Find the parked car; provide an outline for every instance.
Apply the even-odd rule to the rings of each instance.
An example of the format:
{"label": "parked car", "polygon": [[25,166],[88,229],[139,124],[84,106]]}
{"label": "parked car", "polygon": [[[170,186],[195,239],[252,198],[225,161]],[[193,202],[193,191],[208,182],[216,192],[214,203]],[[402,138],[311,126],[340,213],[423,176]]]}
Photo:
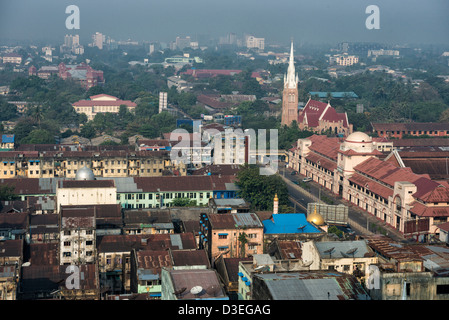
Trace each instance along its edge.
{"label": "parked car", "polygon": [[301,181],[306,182],[312,181],[312,178],[308,177],[305,178]]}
{"label": "parked car", "polygon": [[297,171],[293,171],[292,170],[291,175],[295,175],[299,173]]}

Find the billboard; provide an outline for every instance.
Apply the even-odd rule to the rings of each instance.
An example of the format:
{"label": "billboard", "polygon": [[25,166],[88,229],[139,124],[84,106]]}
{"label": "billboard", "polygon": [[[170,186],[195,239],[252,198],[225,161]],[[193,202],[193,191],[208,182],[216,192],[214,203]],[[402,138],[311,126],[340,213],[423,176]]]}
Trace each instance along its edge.
{"label": "billboard", "polygon": [[342,204],[336,205],[332,205],[321,203],[308,203],[307,210],[308,214],[313,213],[316,206],[316,211],[321,215],[326,223],[329,224],[348,225],[348,207]]}

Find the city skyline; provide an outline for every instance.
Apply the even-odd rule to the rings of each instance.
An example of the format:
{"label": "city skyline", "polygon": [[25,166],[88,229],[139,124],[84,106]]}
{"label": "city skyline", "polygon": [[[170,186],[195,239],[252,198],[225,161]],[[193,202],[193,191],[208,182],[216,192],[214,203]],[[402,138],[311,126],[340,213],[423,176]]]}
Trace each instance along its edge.
{"label": "city skyline", "polygon": [[[178,36],[189,36],[193,38],[206,35],[215,38],[231,33],[242,34],[246,33],[265,38],[267,42],[288,44],[293,36],[297,43],[379,42],[391,44],[449,44],[449,39],[444,35],[449,28],[449,24],[444,14],[449,11],[449,2],[442,0],[432,0],[425,3],[416,0],[391,2],[386,0],[368,1],[343,0],[338,2],[326,0],[315,2],[309,0],[301,1],[282,0],[277,2],[248,0],[241,4],[233,0],[211,3],[203,0],[184,1],[172,0],[166,2],[134,0],[130,2],[110,1],[97,1],[93,3],[84,0],[70,1],[59,1],[43,0],[38,3],[28,0],[2,3],[0,17],[0,41],[28,41],[59,42],[65,34],[80,34],[80,42],[91,42],[91,35],[99,32],[118,40],[156,41],[167,42],[172,41]],[[65,23],[68,16],[65,9],[72,4],[80,9],[80,29],[67,29]],[[366,10],[369,5],[378,5],[379,11],[380,29],[368,29],[365,24],[370,15]]]}

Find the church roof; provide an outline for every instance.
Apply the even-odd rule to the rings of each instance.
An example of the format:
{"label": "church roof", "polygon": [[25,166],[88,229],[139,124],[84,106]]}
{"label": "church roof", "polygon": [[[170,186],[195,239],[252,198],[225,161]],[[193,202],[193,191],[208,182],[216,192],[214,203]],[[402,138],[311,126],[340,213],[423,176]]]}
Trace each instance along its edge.
{"label": "church roof", "polygon": [[335,122],[342,122],[344,127],[349,127],[348,117],[346,113],[338,113],[330,104],[315,100],[309,99],[306,105],[300,113],[298,117],[298,123],[306,123],[308,127],[318,127],[320,121]]}

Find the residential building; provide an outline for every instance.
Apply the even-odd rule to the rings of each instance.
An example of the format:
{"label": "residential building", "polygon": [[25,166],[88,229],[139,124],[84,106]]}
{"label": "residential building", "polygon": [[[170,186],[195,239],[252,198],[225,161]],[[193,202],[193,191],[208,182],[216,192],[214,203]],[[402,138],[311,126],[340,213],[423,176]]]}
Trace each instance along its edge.
{"label": "residential building", "polygon": [[174,234],[174,226],[169,212],[161,211],[137,210],[127,210],[124,212],[123,223],[123,234]]}
{"label": "residential building", "polygon": [[141,250],[164,251],[168,249],[175,250],[185,250],[196,249],[197,245],[193,233],[182,233],[180,234],[152,234],[130,235],[110,235],[98,236],[97,241],[98,263],[99,265],[100,279],[103,286],[111,288],[110,292],[131,292],[131,253],[135,248],[136,252]]}
{"label": "residential building", "polygon": [[96,32],[96,33],[92,35],[92,42],[91,46],[96,47],[101,50],[103,49],[103,45],[106,41],[106,36],[99,32]]}
{"label": "residential building", "polygon": [[71,53],[76,55],[80,55],[84,54],[84,48],[80,43],[80,39],[78,34],[72,35],[68,35],[67,33],[64,38],[64,43],[60,47],[60,52],[64,54]]}
{"label": "residential building", "polygon": [[13,134],[2,134],[1,139],[0,149],[3,151],[5,151],[14,150],[15,146],[15,135]]}
{"label": "residential building", "polygon": [[168,251],[164,250],[157,251],[153,250],[138,250],[140,251],[133,250],[131,253],[131,292],[136,293],[146,293],[154,299],[161,297],[161,271],[163,267],[168,268],[172,268],[172,260]]}
{"label": "residential building", "polygon": [[19,300],[38,300],[42,299],[46,300],[50,299],[67,300],[100,300],[100,288],[97,267],[95,264],[83,264],[78,266],[80,274],[79,282],[76,287],[67,286],[66,281],[70,281],[69,276],[73,274],[69,266],[43,265],[30,265],[22,267],[22,279],[18,294]]}
{"label": "residential building", "polygon": [[[33,197],[39,197],[57,194],[57,183],[63,184],[64,188],[59,188],[60,196],[57,204],[68,204],[75,205],[85,197],[94,205],[96,200],[106,204],[115,199],[114,203],[119,204],[125,209],[172,207],[171,202],[177,198],[188,198],[196,201],[198,205],[207,205],[210,197],[219,198],[235,198],[238,188],[235,184],[235,176],[212,176],[152,177],[106,178],[108,179],[98,178],[97,180],[89,181],[65,180],[61,178],[17,179],[1,179],[0,183],[7,185],[14,186],[15,193],[23,200]],[[65,186],[69,189],[74,188],[78,197],[68,200],[63,194],[67,195],[69,190],[64,190]],[[93,188],[83,187],[89,185],[95,186],[103,190],[101,194],[92,194]],[[114,191],[114,183],[117,191]]]}
{"label": "residential building", "polygon": [[60,245],[59,256],[60,265],[77,265],[95,262],[96,256],[96,221],[95,210],[88,210],[70,206],[66,207],[62,207],[60,213]]}
{"label": "residential building", "polygon": [[162,268],[161,275],[161,282],[162,286],[161,299],[164,300],[229,300],[222,287],[218,274],[214,269],[200,268],[193,269],[187,266],[188,267],[177,267],[172,269]]}
{"label": "residential building", "polygon": [[129,112],[134,112],[137,104],[131,101],[127,100],[122,100],[116,97],[104,94],[100,94],[98,95],[92,96],[87,100],[80,100],[72,104],[72,105],[77,113],[82,113],[86,114],[88,120],[93,120],[97,114],[102,113],[109,113],[118,114],[122,105],[126,107]]}
{"label": "residential building", "polygon": [[342,54],[338,54],[330,57],[329,61],[331,64],[334,63],[341,66],[351,66],[358,63],[359,61],[359,57],[354,55]]}
{"label": "residential building", "polygon": [[200,227],[202,225],[200,239],[200,249],[205,249],[209,256],[210,260],[213,266],[214,260],[221,256],[225,258],[246,257],[257,254],[263,253],[263,225],[255,213],[230,213],[228,214],[201,214]]}
{"label": "residential building", "polygon": [[9,300],[17,300],[17,295],[18,285],[21,280],[20,277],[20,269],[18,265],[9,265],[7,266],[0,266],[0,301]]}
{"label": "residential building", "polygon": [[29,240],[31,244],[40,243],[59,243],[59,218],[58,214],[31,214],[29,218],[30,218],[29,227]]}
{"label": "residential building", "polygon": [[250,49],[257,49],[263,51],[265,47],[265,38],[258,38],[254,36],[250,35],[246,35],[245,38],[245,43],[247,48]]}
{"label": "residential building", "polygon": [[253,276],[252,284],[253,288],[252,300],[348,300],[371,300],[368,294],[356,279],[351,275],[326,271],[314,271],[312,272],[303,272],[289,273],[288,276],[278,273],[258,274]]}
{"label": "residential building", "polygon": [[113,180],[60,180],[56,187],[57,211],[59,212],[63,206],[77,206],[96,205],[109,204],[113,205],[117,204],[117,188]]}
{"label": "residential building", "polygon": [[[95,178],[103,177],[107,178],[141,176],[139,177],[161,176],[168,174],[186,175],[186,166],[182,163],[173,164],[170,159],[170,152],[168,147],[163,150],[140,150],[136,151],[130,150],[89,150],[83,147],[78,147],[74,150],[65,150],[55,145],[51,150],[33,151],[24,150],[8,151],[0,151],[0,179],[25,178],[76,178],[78,171],[83,171],[85,166],[93,172]],[[4,146],[10,148],[12,144],[10,142],[6,142]],[[8,137],[5,141],[10,141]]]}
{"label": "residential building", "polygon": [[367,56],[369,57],[374,56],[374,57],[383,56],[399,56],[399,50],[390,50],[381,49],[377,50],[368,50]]}
{"label": "residential building", "polygon": [[371,268],[370,284],[368,290],[373,300],[447,300],[449,296],[449,290],[448,263],[449,251],[444,245],[438,244],[433,245],[416,243],[402,243],[392,242],[390,238],[380,235],[365,237],[367,243],[379,258],[379,264]]}
{"label": "residential building", "polygon": [[378,259],[373,251],[367,244],[365,240],[358,240],[354,241],[322,241],[318,242],[312,241],[302,242],[302,255],[301,257],[304,263],[311,262],[310,266],[310,270],[334,270],[342,273],[346,273],[355,276],[362,284],[370,275],[370,265],[375,265],[378,263]]}
{"label": "residential building", "polygon": [[222,214],[229,213],[246,213],[250,211],[250,206],[245,200],[241,198],[229,199],[217,199],[211,198],[208,205],[209,207],[209,212],[212,213]]}
{"label": "residential building", "polygon": [[12,64],[21,64],[22,62],[22,57],[20,54],[12,52],[13,53],[9,53],[5,54],[2,56],[3,64],[11,63]]}

